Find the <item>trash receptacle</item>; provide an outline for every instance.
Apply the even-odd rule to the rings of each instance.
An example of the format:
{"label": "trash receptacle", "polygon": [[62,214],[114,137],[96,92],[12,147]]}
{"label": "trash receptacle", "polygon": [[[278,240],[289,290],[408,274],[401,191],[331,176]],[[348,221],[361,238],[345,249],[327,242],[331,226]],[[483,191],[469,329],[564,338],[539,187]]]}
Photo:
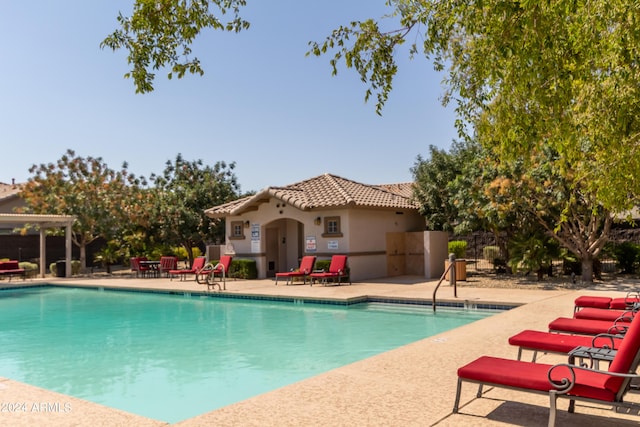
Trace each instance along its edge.
{"label": "trash receptacle", "polygon": [[56,277],[66,277],[66,261],[64,260],[58,260],[60,261],[56,261]]}

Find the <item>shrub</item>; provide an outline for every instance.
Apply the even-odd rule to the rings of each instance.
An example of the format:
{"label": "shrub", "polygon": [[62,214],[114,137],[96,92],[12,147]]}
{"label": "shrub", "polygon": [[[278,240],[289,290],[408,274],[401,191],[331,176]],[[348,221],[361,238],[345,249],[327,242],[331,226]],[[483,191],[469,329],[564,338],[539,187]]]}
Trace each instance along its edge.
{"label": "shrub", "polygon": [[329,260],[318,260],[315,262],[314,269],[315,270],[319,270],[328,271],[330,266],[331,261]]}
{"label": "shrub", "polygon": [[623,274],[628,274],[633,273],[636,269],[638,261],[640,258],[640,245],[629,242],[623,242],[612,247],[612,254],[618,266]]}
{"label": "shrub", "polygon": [[525,234],[516,236],[509,242],[511,259],[508,261],[508,265],[516,272],[521,269],[526,273],[533,271],[537,273],[537,279],[542,280],[545,273],[551,275],[553,260],[561,256],[561,251],[559,243],[555,240],[541,233],[531,235]]}
{"label": "shrub", "polygon": [[230,277],[242,279],[257,279],[257,265],[255,260],[243,259],[233,259],[230,269]]}
{"label": "shrub", "polygon": [[462,241],[458,240],[460,241],[450,241],[448,244],[448,251],[449,253],[453,253],[455,255],[456,259],[464,259],[466,256],[467,241]]}
{"label": "shrub", "polygon": [[[314,265],[314,271],[329,271],[331,261],[332,260],[329,259],[325,260],[317,260]],[[349,280],[350,269],[348,265],[346,269],[347,275],[346,280]]]}
{"label": "shrub", "polygon": [[[81,264],[79,260],[72,260],[71,263],[71,272],[72,276],[75,275],[79,274],[80,270]],[[50,271],[53,276],[57,276],[57,267],[56,262],[52,262],[49,267]]]}
{"label": "shrub", "polygon": [[493,263],[494,263],[494,260],[502,258],[501,257],[501,255],[500,250],[498,246],[485,246],[483,249],[483,258]]}
{"label": "shrub", "polygon": [[[188,258],[187,250],[183,247],[176,247],[178,248],[174,248],[174,253],[178,258],[183,260]],[[202,251],[197,247],[193,247],[192,249],[194,258],[201,256],[202,256]]]}
{"label": "shrub", "polygon": [[[226,273],[226,277],[231,278],[242,279],[246,279],[250,280],[257,279],[257,265],[255,260],[243,259],[233,259],[228,273]],[[207,263],[214,266],[218,264],[220,260],[212,260]]]}
{"label": "shrub", "polygon": [[25,276],[28,277],[33,277],[37,276],[39,267],[38,264],[29,262],[19,262],[19,267],[25,270]]}

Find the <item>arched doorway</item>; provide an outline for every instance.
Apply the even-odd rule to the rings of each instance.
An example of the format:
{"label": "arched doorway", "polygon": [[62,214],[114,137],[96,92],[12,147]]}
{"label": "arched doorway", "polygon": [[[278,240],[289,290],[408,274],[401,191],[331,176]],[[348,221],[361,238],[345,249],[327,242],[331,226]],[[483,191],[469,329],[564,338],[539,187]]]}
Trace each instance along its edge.
{"label": "arched doorway", "polygon": [[294,219],[286,218],[282,218],[264,225],[266,264],[266,277],[275,277],[276,272],[287,271],[298,266],[300,258],[304,255],[304,224]]}

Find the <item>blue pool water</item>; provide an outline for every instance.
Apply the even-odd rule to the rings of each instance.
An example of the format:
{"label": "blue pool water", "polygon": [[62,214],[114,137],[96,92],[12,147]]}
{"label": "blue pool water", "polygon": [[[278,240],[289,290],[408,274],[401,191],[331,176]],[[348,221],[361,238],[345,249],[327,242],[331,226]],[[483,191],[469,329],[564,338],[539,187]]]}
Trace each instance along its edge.
{"label": "blue pool water", "polygon": [[23,382],[156,419],[173,423],[318,374],[474,321],[493,312],[441,310],[434,316],[430,307],[405,308],[375,304],[343,306],[181,296],[157,294],[44,287],[0,292],[0,375]]}

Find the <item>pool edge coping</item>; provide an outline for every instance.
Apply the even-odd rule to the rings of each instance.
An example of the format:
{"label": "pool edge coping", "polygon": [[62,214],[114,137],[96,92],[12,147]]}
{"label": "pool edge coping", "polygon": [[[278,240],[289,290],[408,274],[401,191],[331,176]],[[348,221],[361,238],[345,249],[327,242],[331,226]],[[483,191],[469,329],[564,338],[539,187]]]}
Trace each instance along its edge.
{"label": "pool edge coping", "polygon": [[[0,286],[0,293],[7,290],[14,290],[30,288],[51,287],[106,290],[112,291],[191,296],[212,298],[231,299],[238,299],[295,303],[302,303],[346,306],[363,303],[381,303],[418,306],[433,307],[433,300],[425,298],[376,296],[367,294],[355,297],[341,298],[314,298],[302,296],[282,296],[220,291],[191,291],[176,289],[163,289],[100,285],[94,284],[68,283],[39,283],[35,284],[25,284],[14,286]],[[436,301],[436,308],[473,309],[503,311],[510,310],[523,305],[522,303],[499,303],[487,301],[483,302],[466,300],[458,301],[443,299]]]}

